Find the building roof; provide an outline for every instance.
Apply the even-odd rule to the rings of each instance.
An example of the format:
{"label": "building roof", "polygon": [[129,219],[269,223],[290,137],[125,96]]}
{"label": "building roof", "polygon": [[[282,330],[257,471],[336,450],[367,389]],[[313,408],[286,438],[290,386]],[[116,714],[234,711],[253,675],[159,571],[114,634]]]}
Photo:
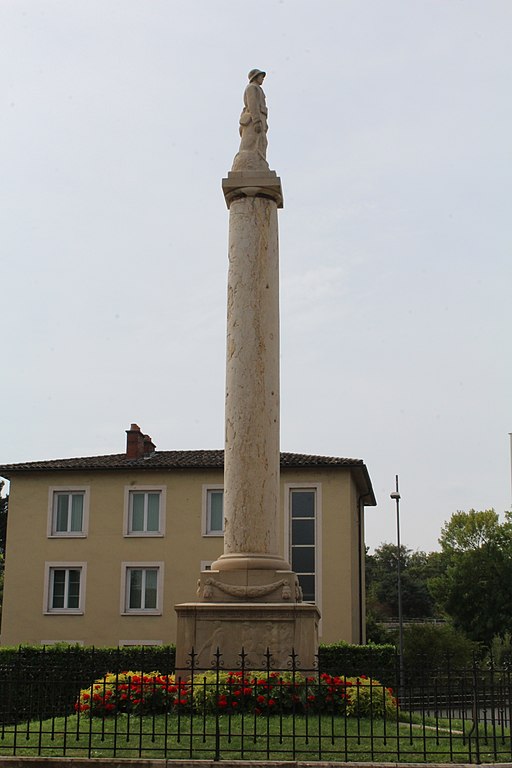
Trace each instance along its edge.
{"label": "building roof", "polygon": [[[10,479],[15,475],[36,472],[71,471],[95,470],[93,471],[117,470],[214,469],[224,469],[224,450],[181,450],[179,451],[156,451],[138,458],[127,458],[126,454],[118,454],[37,461],[0,465],[0,476]],[[375,505],[376,503],[368,471],[363,461],[358,459],[301,454],[281,452],[281,468],[312,468],[341,467],[354,468],[358,486],[367,500],[366,505]]]}

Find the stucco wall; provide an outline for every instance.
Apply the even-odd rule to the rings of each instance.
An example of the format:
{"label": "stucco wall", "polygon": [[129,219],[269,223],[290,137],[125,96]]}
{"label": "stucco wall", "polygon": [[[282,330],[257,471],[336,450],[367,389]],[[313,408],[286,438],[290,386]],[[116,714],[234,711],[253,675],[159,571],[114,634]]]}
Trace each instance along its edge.
{"label": "stucco wall", "polygon": [[[22,474],[11,481],[1,644],[36,644],[60,640],[114,646],[121,642],[174,642],[176,629],[175,603],[193,601],[201,562],[215,560],[223,551],[222,538],[202,536],[203,484],[222,484],[223,479],[221,470],[124,472],[124,471],[40,473]],[[333,642],[341,639],[352,642],[359,641],[359,590],[357,518],[357,493],[348,468],[288,469],[281,472],[281,513],[280,536],[283,548],[287,539],[285,514],[288,485],[316,486],[319,490],[318,567],[320,607],[322,613],[321,642]],[[149,616],[121,615],[121,566],[123,562],[164,562],[162,614]],[[84,615],[44,615],[44,575],[47,562],[58,563],[87,563]],[[123,537],[126,487],[149,485],[166,487],[165,535],[158,537]],[[48,538],[49,486],[89,487],[90,505],[88,530],[86,538]]]}

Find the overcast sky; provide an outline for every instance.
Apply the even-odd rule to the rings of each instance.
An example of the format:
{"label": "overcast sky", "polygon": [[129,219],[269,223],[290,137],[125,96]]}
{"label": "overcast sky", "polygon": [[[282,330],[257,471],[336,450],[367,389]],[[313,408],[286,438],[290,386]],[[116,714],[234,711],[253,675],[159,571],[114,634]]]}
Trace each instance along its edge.
{"label": "overcast sky", "polygon": [[494,508],[501,513],[511,504],[512,358],[511,329],[512,245],[512,1],[499,0],[0,0],[0,185],[1,417],[0,463],[123,452],[129,423],[138,422],[161,450],[223,448],[225,337],[228,214],[220,187],[238,147],[238,119],[248,70],[256,66],[268,72],[264,85],[269,109],[269,164],[282,178],[286,207],[279,213],[281,269],[281,446],[286,451],[363,458],[372,479],[379,506],[367,510],[366,539],[371,548],[395,539],[395,506],[388,496],[400,474],[402,542],[414,549],[434,550],[441,526],[456,510]]}

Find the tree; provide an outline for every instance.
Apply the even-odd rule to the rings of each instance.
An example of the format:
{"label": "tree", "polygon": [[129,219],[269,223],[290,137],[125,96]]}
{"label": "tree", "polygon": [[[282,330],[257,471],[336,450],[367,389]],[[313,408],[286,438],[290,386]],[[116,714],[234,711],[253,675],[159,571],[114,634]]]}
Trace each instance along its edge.
{"label": "tree", "polygon": [[478,649],[478,645],[473,641],[469,640],[463,632],[446,623],[444,624],[425,623],[406,626],[404,632],[404,652],[406,664],[411,671],[427,673],[438,665],[444,666],[449,658],[453,667],[465,667],[472,663],[473,655]]}
{"label": "tree", "polygon": [[[494,509],[479,511],[472,509],[468,512],[458,511],[454,513],[448,522],[443,525],[439,540],[443,553],[461,553],[479,549],[503,536],[503,527],[499,522],[499,518]],[[507,512],[508,523],[504,524],[506,529],[510,525],[509,534],[512,529],[509,516]]]}
{"label": "tree", "polygon": [[504,523],[500,523],[497,513],[493,510],[476,511],[472,509],[468,512],[456,512],[443,527],[439,540],[442,550],[441,555],[446,568],[430,583],[433,593],[457,628],[462,630],[473,640],[489,644],[495,635],[501,636],[512,630],[512,517],[506,512]]}
{"label": "tree", "polygon": [[[401,582],[402,592],[402,609],[404,618],[433,618],[436,614],[436,606],[428,586],[429,579],[438,574],[440,563],[437,553],[414,552],[402,545],[400,549]],[[384,543],[371,555],[367,554],[366,568],[367,600],[368,612],[379,621],[398,617],[398,602],[397,571],[398,561],[396,544]]]}

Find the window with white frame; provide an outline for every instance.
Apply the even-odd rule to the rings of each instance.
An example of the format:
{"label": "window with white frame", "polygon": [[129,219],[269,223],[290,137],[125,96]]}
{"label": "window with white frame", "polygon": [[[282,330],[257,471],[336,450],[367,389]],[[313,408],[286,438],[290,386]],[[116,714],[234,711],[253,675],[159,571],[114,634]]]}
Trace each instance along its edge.
{"label": "window with white frame", "polygon": [[44,613],[73,614],[82,614],[84,611],[86,563],[47,563],[45,575],[45,590]]}
{"label": "window with white frame", "polygon": [[203,486],[203,535],[210,536],[222,536],[224,532],[224,516],[223,507],[224,491],[222,485],[211,485],[207,486]]}
{"label": "window with white frame", "polygon": [[148,487],[136,486],[126,489],[125,518],[125,535],[132,536],[162,536],[165,531],[165,489],[158,487]]}
{"label": "window with white frame", "polygon": [[83,537],[87,535],[88,512],[88,489],[81,487],[76,488],[64,487],[60,488],[50,487],[49,495],[48,535],[52,537]]}
{"label": "window with white frame", "polygon": [[122,596],[123,600],[121,609],[123,614],[160,614],[162,605],[162,589],[163,563],[123,563],[122,570]]}
{"label": "window with white frame", "polygon": [[297,488],[290,488],[289,506],[290,512],[290,545],[292,570],[297,574],[303,594],[303,600],[307,602],[317,602],[317,535],[316,531],[317,515],[317,488]]}

